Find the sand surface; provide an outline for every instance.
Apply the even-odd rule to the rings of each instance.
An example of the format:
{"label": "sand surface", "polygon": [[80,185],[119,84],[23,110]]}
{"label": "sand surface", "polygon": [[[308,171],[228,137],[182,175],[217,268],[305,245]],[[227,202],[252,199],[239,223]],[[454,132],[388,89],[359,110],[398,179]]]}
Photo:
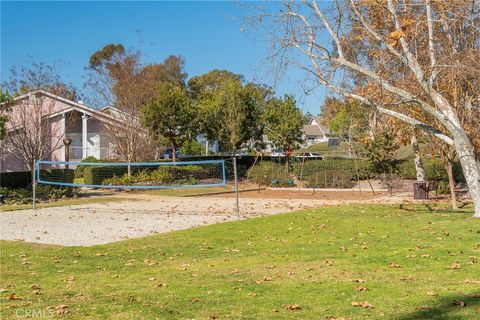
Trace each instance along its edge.
{"label": "sand surface", "polygon": [[[168,197],[144,195],[137,195],[135,200],[77,205],[29,210],[12,211],[0,213],[0,239],[72,246],[87,246],[102,244],[177,230],[227,221],[239,220],[235,212],[235,199],[230,196],[216,197]],[[372,202],[382,202],[380,198],[368,199],[334,200],[328,199],[297,199],[257,198],[242,198],[240,202],[241,219],[318,207],[343,203]]]}

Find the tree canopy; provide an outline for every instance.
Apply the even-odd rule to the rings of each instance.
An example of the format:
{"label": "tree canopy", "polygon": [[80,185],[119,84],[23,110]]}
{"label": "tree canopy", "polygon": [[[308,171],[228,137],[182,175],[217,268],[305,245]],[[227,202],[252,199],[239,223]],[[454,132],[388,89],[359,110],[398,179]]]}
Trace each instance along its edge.
{"label": "tree canopy", "polygon": [[176,151],[182,146],[184,142],[194,139],[198,133],[197,118],[195,107],[193,102],[187,93],[185,89],[178,87],[166,82],[157,85],[153,99],[142,110],[142,122],[153,139],[160,142],[165,142],[172,147],[174,161],[176,158]]}

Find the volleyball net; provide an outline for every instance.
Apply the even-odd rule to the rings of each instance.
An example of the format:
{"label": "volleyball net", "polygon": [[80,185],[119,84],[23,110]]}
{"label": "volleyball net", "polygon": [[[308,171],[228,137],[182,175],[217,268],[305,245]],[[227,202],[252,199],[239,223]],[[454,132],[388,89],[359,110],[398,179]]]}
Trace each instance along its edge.
{"label": "volleyball net", "polygon": [[72,187],[108,188],[125,189],[157,189],[180,188],[190,188],[226,186],[225,160],[220,160],[168,162],[78,162],[47,161],[41,160],[36,162],[36,183]]}

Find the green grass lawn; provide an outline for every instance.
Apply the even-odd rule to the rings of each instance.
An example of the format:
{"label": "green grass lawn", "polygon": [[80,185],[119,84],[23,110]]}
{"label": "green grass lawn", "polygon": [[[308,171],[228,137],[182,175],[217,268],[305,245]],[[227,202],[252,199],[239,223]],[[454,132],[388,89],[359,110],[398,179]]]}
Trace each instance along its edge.
{"label": "green grass lawn", "polygon": [[480,319],[480,220],[471,219],[471,208],[455,213],[446,210],[422,207],[356,205],[326,208],[220,224],[95,247],[60,247],[14,242],[1,242],[1,275],[0,279],[2,318],[12,319],[28,310],[48,312],[59,318],[80,319],[375,319]]}
{"label": "green grass lawn", "polygon": [[353,157],[348,154],[348,144],[345,142],[343,140],[338,148],[333,148],[328,146],[328,142],[324,142],[315,144],[308,147],[304,149],[298,150],[298,152],[318,152],[328,158],[351,158]]}

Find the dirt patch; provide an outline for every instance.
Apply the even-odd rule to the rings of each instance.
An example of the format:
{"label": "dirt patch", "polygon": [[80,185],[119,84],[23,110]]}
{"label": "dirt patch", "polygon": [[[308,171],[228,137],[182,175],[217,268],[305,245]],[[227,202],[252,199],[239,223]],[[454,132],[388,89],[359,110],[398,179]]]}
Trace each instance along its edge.
{"label": "dirt patch", "polygon": [[[240,198],[257,199],[300,199],[317,200],[340,201],[361,201],[377,199],[383,199],[387,196],[387,192],[375,192],[375,195],[371,192],[345,191],[328,191],[316,190],[315,192],[295,189],[293,187],[292,189],[278,190],[265,189],[260,191],[256,190],[244,191],[240,193]],[[228,199],[229,198],[235,197],[235,193],[226,193],[220,196]],[[204,195],[207,197],[221,197],[218,195]]]}

